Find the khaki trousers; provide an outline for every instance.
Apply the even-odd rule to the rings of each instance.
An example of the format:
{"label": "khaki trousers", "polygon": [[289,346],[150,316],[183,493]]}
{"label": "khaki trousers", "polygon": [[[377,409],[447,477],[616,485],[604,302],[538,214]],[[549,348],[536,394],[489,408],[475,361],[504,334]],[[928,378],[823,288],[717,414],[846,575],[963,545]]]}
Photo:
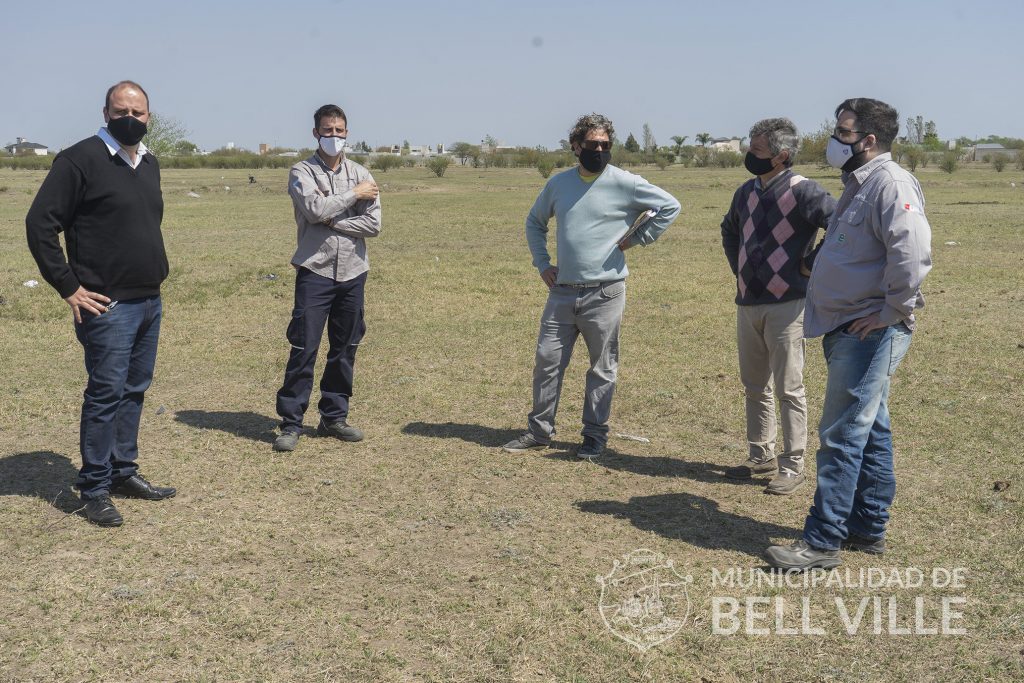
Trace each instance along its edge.
{"label": "khaki trousers", "polygon": [[762,463],[775,458],[776,431],[775,396],[779,400],[783,435],[783,451],[778,457],[780,473],[795,474],[803,472],[806,441],[806,403],[803,376],[805,346],[803,332],[804,298],[779,303],[737,307],[737,335],[740,377],[745,389],[746,426],[750,462]]}

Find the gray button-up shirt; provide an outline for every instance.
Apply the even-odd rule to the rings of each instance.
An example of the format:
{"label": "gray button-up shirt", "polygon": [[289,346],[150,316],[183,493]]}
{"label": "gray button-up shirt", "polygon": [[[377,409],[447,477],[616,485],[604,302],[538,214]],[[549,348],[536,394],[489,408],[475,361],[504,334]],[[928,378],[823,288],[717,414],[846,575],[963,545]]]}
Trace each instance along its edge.
{"label": "gray button-up shirt", "polygon": [[925,305],[920,286],[931,267],[931,229],[924,212],[924,199],[918,180],[892,160],[890,153],[883,153],[852,173],[843,175],[844,191],[829,222],[824,243],[815,261],[807,291],[804,325],[805,336],[809,338],[820,336],[856,319],[877,313],[882,323],[889,325],[904,322],[913,330],[915,309]]}
{"label": "gray button-up shirt", "polygon": [[298,247],[290,263],[336,281],[348,281],[369,270],[365,238],[379,235],[381,228],[381,210],[379,198],[372,200],[358,200],[352,188],[364,180],[373,180],[367,168],[344,158],[336,171],[331,171],[315,153],[308,159],[294,165],[290,171],[288,191],[294,204]]}

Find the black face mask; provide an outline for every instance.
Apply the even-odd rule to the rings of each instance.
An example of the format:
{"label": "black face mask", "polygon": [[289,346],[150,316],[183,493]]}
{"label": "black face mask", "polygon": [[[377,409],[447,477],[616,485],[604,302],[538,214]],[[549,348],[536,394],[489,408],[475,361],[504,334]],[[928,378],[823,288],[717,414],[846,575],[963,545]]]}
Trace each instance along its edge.
{"label": "black face mask", "polygon": [[763,159],[756,156],[749,150],[744,158],[744,167],[752,174],[758,176],[764,175],[771,172],[774,167],[771,159]]}
{"label": "black face mask", "polygon": [[147,125],[133,116],[126,115],[118,118],[111,118],[107,124],[107,129],[115,139],[123,145],[128,146],[133,146],[139,143],[147,133]]}
{"label": "black face mask", "polygon": [[611,151],[581,149],[579,156],[580,163],[588,172],[595,173],[600,173],[610,163],[611,157]]}

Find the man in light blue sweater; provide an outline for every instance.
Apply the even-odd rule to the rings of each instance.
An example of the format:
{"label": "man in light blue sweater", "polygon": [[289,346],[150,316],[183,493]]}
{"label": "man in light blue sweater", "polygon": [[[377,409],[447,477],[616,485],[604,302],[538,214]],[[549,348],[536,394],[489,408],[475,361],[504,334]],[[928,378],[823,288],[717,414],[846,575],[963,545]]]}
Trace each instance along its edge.
{"label": "man in light blue sweater", "polygon": [[[587,374],[580,458],[589,459],[599,456],[605,447],[618,363],[618,344],[620,323],[625,303],[625,279],[628,274],[624,252],[631,247],[653,243],[677,217],[681,205],[672,195],[631,173],[610,165],[613,122],[596,113],[581,117],[570,132],[569,142],[580,164],[549,179],[526,219],[526,238],[536,266],[550,293],[541,319],[533,381],[533,408],[528,417],[528,431],[502,448],[508,452],[546,449],[555,433],[555,417],[563,377],[578,336],[582,334],[590,355],[590,368]],[[548,222],[556,217],[558,266],[553,265],[547,248]],[[630,237],[622,239],[638,216],[651,208],[657,213]]]}

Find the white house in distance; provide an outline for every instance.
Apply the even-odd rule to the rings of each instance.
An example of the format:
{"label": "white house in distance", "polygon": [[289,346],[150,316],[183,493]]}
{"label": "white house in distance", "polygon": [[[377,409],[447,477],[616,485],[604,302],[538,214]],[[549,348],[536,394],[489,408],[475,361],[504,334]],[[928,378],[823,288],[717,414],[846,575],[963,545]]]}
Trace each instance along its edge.
{"label": "white house in distance", "polygon": [[8,145],[5,148],[8,153],[12,155],[24,154],[29,152],[39,156],[44,156],[48,154],[48,146],[27,141],[22,137],[16,137],[16,143]]}
{"label": "white house in distance", "polygon": [[718,138],[715,138],[710,141],[709,148],[718,151],[732,151],[738,153],[741,151],[741,146],[742,138],[734,137],[729,138],[722,137]]}

